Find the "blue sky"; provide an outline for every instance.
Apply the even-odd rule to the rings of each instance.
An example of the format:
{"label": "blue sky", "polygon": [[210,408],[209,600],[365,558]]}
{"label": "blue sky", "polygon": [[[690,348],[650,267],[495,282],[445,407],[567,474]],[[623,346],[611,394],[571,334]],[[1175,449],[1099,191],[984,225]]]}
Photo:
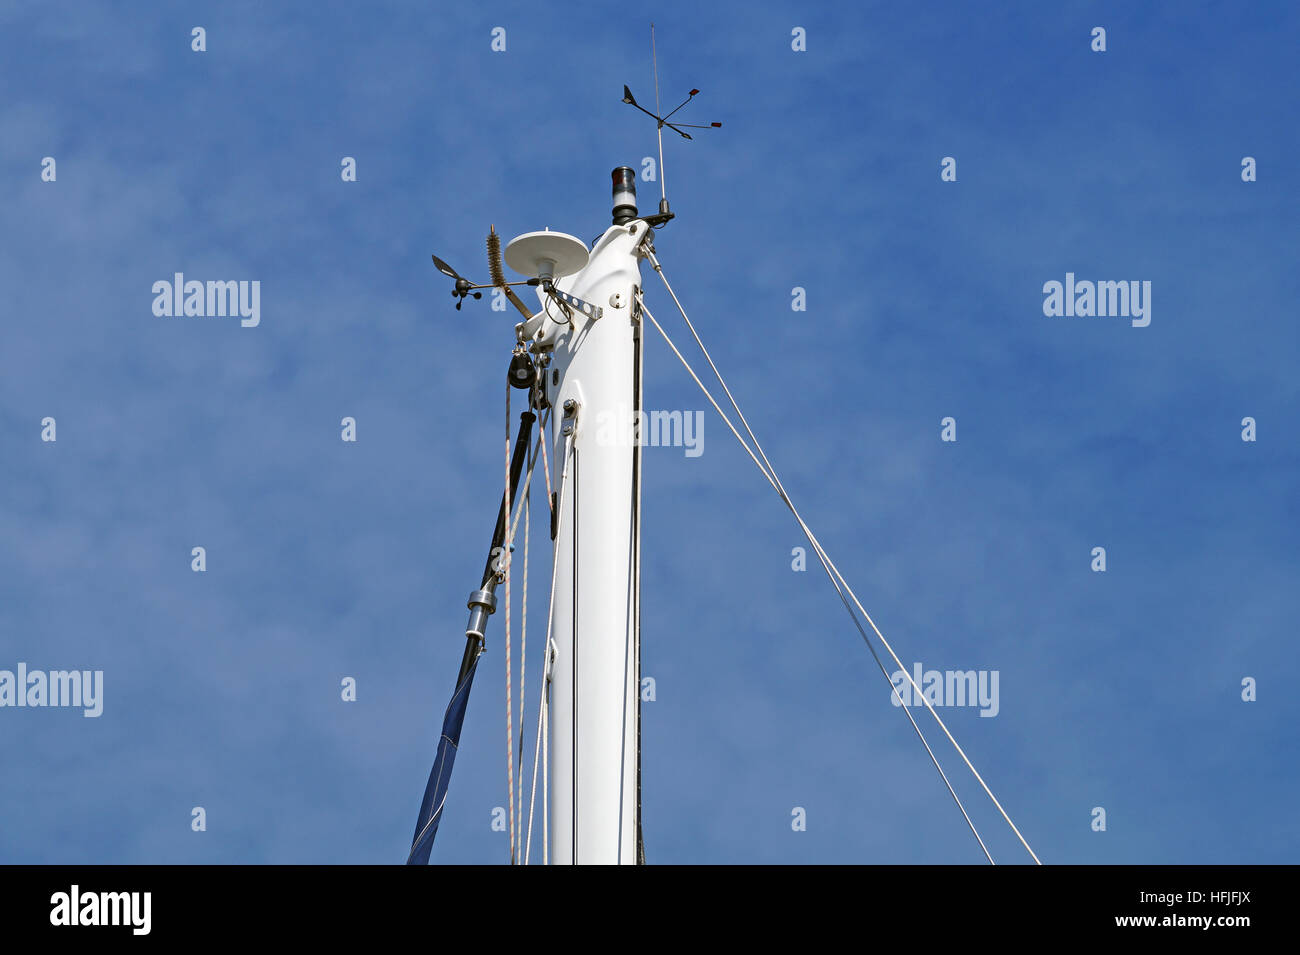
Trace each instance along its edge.
{"label": "blue sky", "polygon": [[[0,708],[0,862],[401,862],[463,646],[464,597],[477,582],[500,491],[502,394],[512,321],[481,302],[456,313],[430,252],[481,278],[489,222],[505,237],[549,226],[591,240],[609,223],[609,169],[653,154],[653,124],[618,101],[623,83],[651,102],[648,8],[522,4],[188,3],[126,13],[107,3],[0,7],[0,283],[0,668],[103,669],[105,712]],[[688,121],[725,124],[690,143],[666,141],[667,183],[677,219],[655,241],[660,259],[799,506],[907,664],[1000,672],[1000,714],[940,711],[1045,863],[1297,862],[1297,767],[1297,389],[1296,8],[1286,3],[1043,4],[665,4],[655,9],[665,101],[702,89]],[[982,855],[824,577],[790,570],[799,529],[711,411],[702,456],[646,451],[643,665],[658,694],[644,709],[644,821],[648,861],[980,863]],[[504,862],[508,849],[490,814],[505,801],[500,617],[476,685],[434,862]],[[173,276],[261,281],[261,324],[153,316],[151,284]],[[1152,322],[1044,317],[1042,284],[1066,276],[1152,282]],[[708,408],[671,352],[650,340],[645,400],[652,409]],[[998,862],[1028,859],[948,750],[937,749]],[[647,303],[682,341],[669,299],[647,268]],[[358,420],[358,442],[339,441],[343,415]],[[340,181],[341,157],[357,158],[358,182]],[[940,182],[942,157],[957,158],[957,182]],[[190,572],[193,546],[207,548],[208,571]],[[534,597],[533,649],[544,625],[543,599]],[[957,419],[958,441],[940,442],[942,417]],[[1107,572],[1089,570],[1093,546],[1107,548]],[[57,418],[57,443],[40,441],[43,417]],[[1257,158],[1258,182],[1241,181],[1243,156]],[[357,679],[358,701],[340,701],[342,677]],[[1092,27],[1107,28],[1107,52],[1090,50]],[[190,831],[193,806],[207,809],[207,832]],[[1257,419],[1258,441],[1240,440],[1242,417]],[[190,50],[192,27],[207,29],[207,52]],[[57,182],[40,181],[44,156],[57,159]],[[1258,701],[1241,701],[1242,678],[1258,680]],[[658,185],[640,181],[643,210],[654,206]],[[807,289],[807,312],[790,310],[793,287]],[[807,832],[791,831],[794,806],[807,809]],[[506,52],[489,50],[495,26],[507,29]],[[791,51],[792,28],[807,30],[807,52]]]}

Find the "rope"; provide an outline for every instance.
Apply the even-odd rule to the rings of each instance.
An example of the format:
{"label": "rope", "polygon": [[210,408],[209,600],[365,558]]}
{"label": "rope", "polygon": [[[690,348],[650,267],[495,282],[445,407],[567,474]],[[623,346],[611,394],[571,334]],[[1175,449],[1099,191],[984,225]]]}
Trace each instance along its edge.
{"label": "rope", "polygon": [[[813,548],[846,608],[884,675],[889,679],[888,673],[845,597],[846,592],[913,687],[948,739],[1036,863],[1042,864],[1038,858],[941,718],[921,691],[852,589],[801,516],[786,492],[738,405],[668,282],[653,252],[647,251],[647,256],[660,276],[737,413],[766,464],[760,461],[652,314],[642,305],[643,310],[759,469],[793,514]],[[994,862],[964,806],[960,801],[907,707],[902,708],[908,717],[989,861]]]}
{"label": "rope", "polygon": [[[506,671],[507,773],[510,844],[512,865],[518,858],[518,832],[522,831],[523,803],[522,799],[523,771],[525,676],[525,662],[520,656],[520,730],[518,747],[519,775],[517,787],[514,778],[515,749],[514,745],[512,691],[511,582],[510,571],[514,542],[521,517],[525,519],[522,620],[521,625],[521,656],[526,650],[528,554],[531,479],[539,456],[545,460],[545,433],[550,414],[548,409],[542,416],[539,438],[530,451],[519,501],[510,516],[498,566],[502,568],[502,581],[505,588],[505,659]],[[508,389],[506,404],[509,424],[510,393]],[[507,457],[506,479],[508,488],[509,474]],[[509,432],[505,442],[509,448]],[[546,479],[549,486],[550,477],[548,472]]]}

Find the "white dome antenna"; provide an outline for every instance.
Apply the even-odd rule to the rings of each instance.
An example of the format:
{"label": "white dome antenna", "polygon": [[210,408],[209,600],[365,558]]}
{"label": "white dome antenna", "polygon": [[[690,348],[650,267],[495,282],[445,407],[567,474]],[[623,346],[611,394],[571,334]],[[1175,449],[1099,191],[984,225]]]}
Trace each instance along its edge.
{"label": "white dome antenna", "polygon": [[579,272],[587,263],[589,256],[586,246],[581,240],[571,235],[547,230],[523,234],[510,241],[504,251],[505,262],[513,270],[530,278],[537,278],[544,286],[552,281]]}
{"label": "white dome antenna", "polygon": [[505,260],[512,270],[529,277],[530,282],[537,282],[544,292],[559,303],[562,311],[569,307],[576,308],[591,319],[600,319],[604,310],[556,288],[554,281],[582,270],[588,263],[589,255],[586,245],[575,236],[548,230],[523,234],[510,241],[504,251]]}

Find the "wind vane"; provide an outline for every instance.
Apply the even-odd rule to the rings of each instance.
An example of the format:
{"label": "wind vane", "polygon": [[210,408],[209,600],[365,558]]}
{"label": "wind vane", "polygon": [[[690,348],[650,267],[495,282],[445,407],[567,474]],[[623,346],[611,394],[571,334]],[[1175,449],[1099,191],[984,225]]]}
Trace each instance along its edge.
{"label": "wind vane", "polygon": [[655,104],[656,111],[652,113],[637,103],[628,86],[624,85],[623,102],[632,106],[656,120],[657,128],[659,161],[658,176],[661,186],[661,199],[658,215],[643,217],[653,227],[661,227],[673,218],[666,195],[663,158],[662,129],[666,126],[676,132],[687,140],[693,140],[692,136],[685,131],[686,128],[704,129],[721,127],[721,122],[713,122],[707,125],[668,122],[670,118],[690,102],[701,90],[691,88],[686,99],[677,107],[666,115],[659,115],[660,104],[654,25],[652,22],[652,58],[656,99]]}

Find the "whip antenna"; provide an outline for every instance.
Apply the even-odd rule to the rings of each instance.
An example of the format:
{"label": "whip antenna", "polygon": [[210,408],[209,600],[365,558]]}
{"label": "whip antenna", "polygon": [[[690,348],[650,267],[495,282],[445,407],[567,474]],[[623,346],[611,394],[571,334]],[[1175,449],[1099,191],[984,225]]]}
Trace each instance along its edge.
{"label": "whip antenna", "polygon": [[638,104],[628,86],[624,85],[623,102],[652,117],[657,123],[658,152],[659,156],[658,176],[661,186],[661,199],[658,215],[642,217],[651,227],[660,227],[674,217],[666,197],[666,184],[664,174],[662,130],[666,126],[688,140],[694,138],[684,129],[693,128],[700,129],[719,128],[723,125],[719,122],[713,122],[707,125],[668,122],[670,118],[701,92],[697,89],[691,89],[686,99],[677,107],[666,115],[659,114],[661,109],[657,69],[657,51],[654,25],[652,22],[652,58],[655,92],[655,101],[656,109],[653,113]]}
{"label": "whip antenna", "polygon": [[[666,197],[666,178],[664,169],[662,137],[663,120],[657,124],[657,132],[659,163],[658,174],[661,186],[661,195],[660,212],[665,213],[669,211],[669,206]],[[652,39],[652,58],[656,103],[656,114],[661,114],[660,98],[657,68],[657,51],[655,39],[655,28],[652,21],[651,25]]]}

